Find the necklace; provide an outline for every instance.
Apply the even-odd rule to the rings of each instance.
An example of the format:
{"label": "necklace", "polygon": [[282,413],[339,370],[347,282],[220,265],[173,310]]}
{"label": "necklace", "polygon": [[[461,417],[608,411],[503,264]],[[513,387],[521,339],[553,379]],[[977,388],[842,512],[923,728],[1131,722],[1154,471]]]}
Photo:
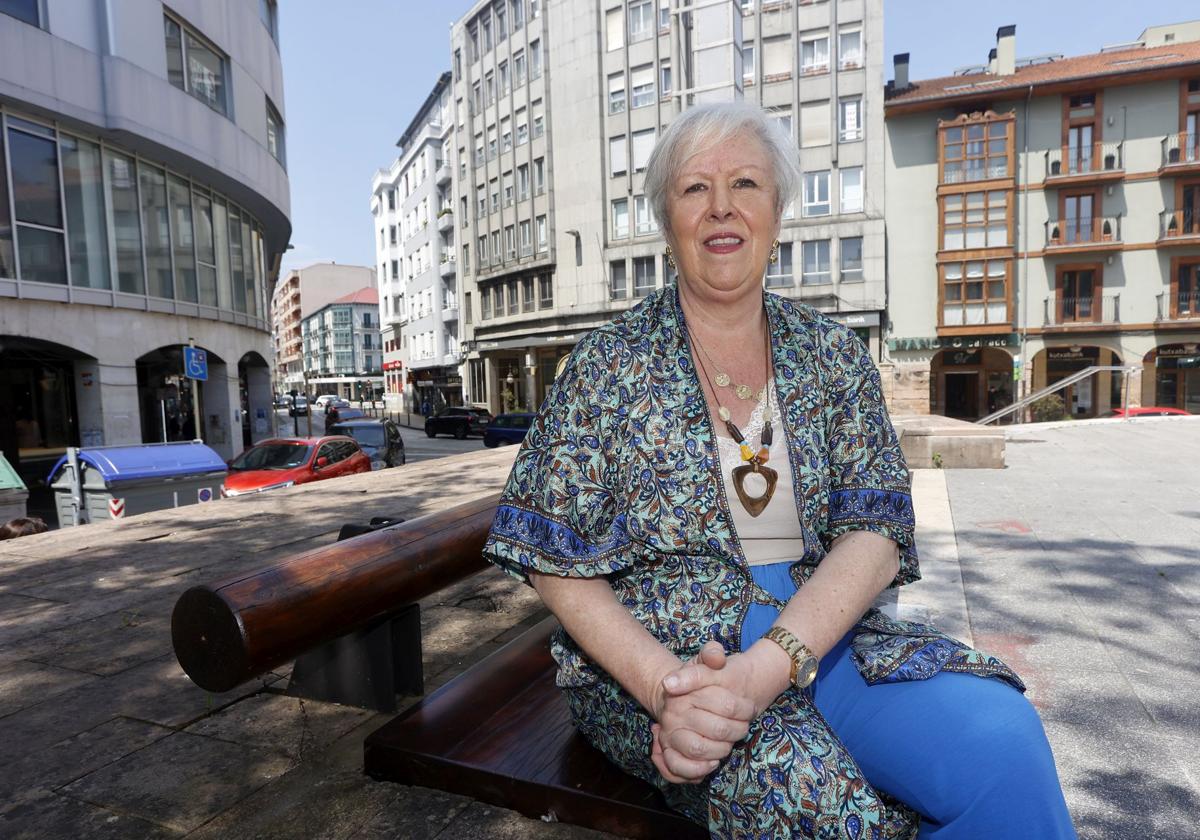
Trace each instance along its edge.
{"label": "necklace", "polygon": [[[772,422],[773,416],[769,400],[764,407],[763,416],[764,425],[760,437],[760,445],[757,452],[750,446],[744,435],[732,421],[730,411],[722,404],[705,365],[701,362],[700,367],[718,403],[718,415],[724,423],[731,438],[738,442],[741,458],[744,463],[732,470],[734,489],[742,505],[753,518],[759,516],[772,498],[778,479],[778,473],[765,465],[769,459],[769,450],[773,440]],[[761,496],[750,496],[745,487],[745,479],[752,473],[760,475],[766,483],[766,488]],[[768,324],[767,339],[768,380],[763,389],[764,394],[769,395],[770,378],[774,375],[771,360],[770,336]],[[703,357],[709,357],[688,327],[688,331],[693,343],[700,347]]]}
{"label": "necklace", "polygon": [[[716,370],[716,375],[712,380],[708,380],[711,388],[713,381],[719,387],[729,387],[732,381],[730,376],[721,369],[702,346],[696,342],[706,360]],[[755,396],[753,389],[749,385],[733,383],[733,388],[737,397],[742,400],[748,400]],[[756,402],[761,400],[766,391],[766,384],[764,389],[758,393]]]}

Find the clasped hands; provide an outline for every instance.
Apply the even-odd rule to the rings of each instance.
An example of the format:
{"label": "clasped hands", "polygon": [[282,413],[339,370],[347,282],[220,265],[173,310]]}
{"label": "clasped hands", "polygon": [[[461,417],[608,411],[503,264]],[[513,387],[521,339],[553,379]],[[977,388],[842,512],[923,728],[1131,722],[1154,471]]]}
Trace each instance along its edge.
{"label": "clasped hands", "polygon": [[708,641],[696,658],[663,676],[656,688],[651,713],[657,722],[652,725],[652,761],[664,778],[673,783],[699,783],[729,755],[735,743],[746,737],[751,722],[761,714],[788,685],[788,656],[778,646],[768,642],[758,642],[748,651],[727,656],[719,642]]}

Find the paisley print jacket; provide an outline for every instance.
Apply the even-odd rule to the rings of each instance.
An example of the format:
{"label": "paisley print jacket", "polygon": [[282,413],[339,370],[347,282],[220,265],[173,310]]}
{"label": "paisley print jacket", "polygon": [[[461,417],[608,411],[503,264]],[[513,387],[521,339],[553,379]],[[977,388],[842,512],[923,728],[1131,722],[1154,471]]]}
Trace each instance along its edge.
{"label": "paisley print jacket", "polygon": [[[720,478],[713,424],[695,371],[676,286],[669,286],[586,337],[576,347],[537,416],[516,459],[485,548],[486,558],[526,582],[530,571],[577,577],[606,576],[617,597],[662,644],[681,657],[693,657],[706,640],[717,639],[731,652],[739,650],[742,621],[756,594]],[[882,399],[878,373],[861,341],[848,329],[799,304],[765,292],[777,390],[803,533],[803,550],[790,570],[798,587],[806,581],[839,534],[868,529],[894,540],[900,548],[901,564],[893,586],[919,579],[909,475]],[[923,625],[893,620],[872,609],[859,622],[852,645],[857,666],[868,683],[925,678],[942,669],[1002,677],[1021,688],[1019,679],[1005,665]],[[561,688],[594,690],[597,697],[614,687],[612,678],[593,664],[561,630],[553,643]],[[648,763],[648,756],[619,756],[620,743],[604,750],[620,764]]]}

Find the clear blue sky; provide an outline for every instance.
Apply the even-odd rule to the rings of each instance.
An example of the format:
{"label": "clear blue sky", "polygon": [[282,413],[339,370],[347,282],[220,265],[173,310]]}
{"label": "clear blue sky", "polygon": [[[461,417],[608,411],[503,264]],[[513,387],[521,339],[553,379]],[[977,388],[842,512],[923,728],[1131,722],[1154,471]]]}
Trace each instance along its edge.
{"label": "clear blue sky", "polygon": [[[394,144],[450,60],[449,25],[473,6],[473,1],[355,0],[334,4],[324,0],[292,0],[280,7],[281,46],[285,81],[288,159],[292,201],[293,249],[283,258],[284,271],[323,260],[362,265],[374,264],[373,229],[369,211],[370,181],[376,169],[390,165],[398,153]],[[1018,57],[1049,53],[1076,55],[1096,51],[1100,46],[1134,40],[1145,26],[1199,18],[1200,6],[1195,0],[1155,0],[1134,5],[1078,0],[1007,0],[1001,3],[978,0],[885,0],[885,80],[891,77],[891,56],[902,51],[911,53],[910,77],[916,79],[947,75],[960,66],[983,63],[1001,25],[1016,24]],[[590,7],[596,0],[570,0]]]}

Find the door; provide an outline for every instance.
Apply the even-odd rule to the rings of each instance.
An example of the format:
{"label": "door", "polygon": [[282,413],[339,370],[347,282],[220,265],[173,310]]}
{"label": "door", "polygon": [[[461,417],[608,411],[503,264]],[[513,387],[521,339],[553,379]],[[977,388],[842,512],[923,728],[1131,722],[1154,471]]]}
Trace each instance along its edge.
{"label": "door", "polygon": [[1094,321],[1094,299],[1095,293],[1094,272],[1089,269],[1065,271],[1061,276],[1060,293],[1060,322]]}
{"label": "door", "polygon": [[1193,183],[1182,186],[1182,226],[1181,235],[1193,235],[1200,234],[1200,183]]}
{"label": "door", "polygon": [[1191,162],[1200,161],[1200,112],[1191,112],[1186,115],[1184,140],[1184,157],[1186,161]]}
{"label": "door", "polygon": [[1064,244],[1093,241],[1093,210],[1095,199],[1093,194],[1088,194],[1069,195],[1064,198],[1064,212],[1062,240]]}
{"label": "door", "polygon": [[1070,388],[1070,413],[1074,416],[1090,416],[1095,414],[1094,401],[1094,377],[1088,377],[1078,382]]}
{"label": "door", "polygon": [[947,372],[945,376],[946,416],[959,419],[975,419],[979,416],[978,407],[978,374],[974,372]]}
{"label": "door", "polygon": [[1090,172],[1092,168],[1093,140],[1093,124],[1070,127],[1068,134],[1068,173],[1075,173]]}

